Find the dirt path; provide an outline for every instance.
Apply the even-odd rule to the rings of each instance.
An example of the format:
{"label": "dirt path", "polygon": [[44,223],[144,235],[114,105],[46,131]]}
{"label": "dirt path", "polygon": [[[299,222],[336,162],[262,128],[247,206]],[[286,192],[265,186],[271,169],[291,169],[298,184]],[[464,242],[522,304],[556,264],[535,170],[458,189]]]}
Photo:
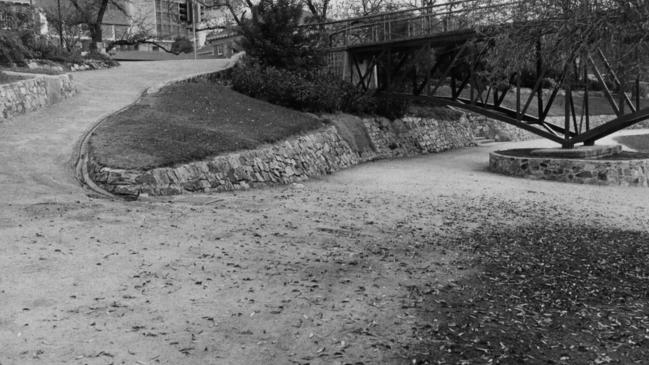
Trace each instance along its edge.
{"label": "dirt path", "polygon": [[[501,177],[485,171],[488,150],[495,147],[482,147],[409,159],[372,163],[299,185],[227,194],[185,196],[127,203],[88,198],[72,179],[67,163],[76,140],[105,109],[121,107],[153,80],[168,78],[178,65],[168,64],[162,69],[133,63],[120,70],[78,75],[84,94],[69,102],[0,126],[0,242],[0,364],[412,364],[426,339],[416,337],[417,328],[435,325],[421,315],[421,303],[471,272],[461,259],[469,255],[448,243],[483,224],[497,224],[508,227],[548,218],[594,225],[647,230],[648,190],[637,188],[584,186]],[[108,93],[84,101],[91,91]],[[114,83],[115,90],[100,86],[104,83]],[[130,80],[121,90],[118,79]]]}

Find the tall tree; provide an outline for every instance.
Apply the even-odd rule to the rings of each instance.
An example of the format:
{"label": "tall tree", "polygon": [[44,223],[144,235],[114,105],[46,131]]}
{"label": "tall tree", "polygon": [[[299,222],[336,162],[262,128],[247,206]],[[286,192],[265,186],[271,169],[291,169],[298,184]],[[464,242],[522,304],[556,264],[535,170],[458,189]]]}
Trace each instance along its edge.
{"label": "tall tree", "polygon": [[[621,73],[639,73],[646,72],[644,65],[649,64],[649,2],[641,0],[528,0],[512,6],[506,11],[497,11],[492,9],[492,13],[498,12],[500,17],[492,20],[503,25],[498,34],[494,36],[494,47],[489,55],[493,65],[500,68],[518,69],[526,63],[534,62],[536,52],[540,52],[546,64],[565,64],[571,57],[584,61],[582,55],[601,51],[606,54],[609,62]],[[476,6],[497,5],[501,0],[476,0]]]}
{"label": "tall tree", "polygon": [[109,7],[113,8],[118,12],[128,16],[127,8],[126,7],[128,0],[69,0],[76,11],[76,18],[79,23],[87,26],[91,41],[90,47],[91,51],[97,51],[97,44],[103,42],[102,24]]}
{"label": "tall tree", "polygon": [[303,2],[312,14],[314,18],[318,21],[326,21],[328,17],[331,4],[331,0],[303,0]]}
{"label": "tall tree", "polygon": [[300,27],[304,17],[302,4],[295,0],[262,0],[256,5],[250,7],[251,14],[249,18],[240,18],[240,31],[244,37],[242,45],[248,56],[252,57],[264,65],[293,70],[308,70],[320,65],[322,61],[320,53],[316,48],[318,40],[318,35],[309,33],[307,29]]}

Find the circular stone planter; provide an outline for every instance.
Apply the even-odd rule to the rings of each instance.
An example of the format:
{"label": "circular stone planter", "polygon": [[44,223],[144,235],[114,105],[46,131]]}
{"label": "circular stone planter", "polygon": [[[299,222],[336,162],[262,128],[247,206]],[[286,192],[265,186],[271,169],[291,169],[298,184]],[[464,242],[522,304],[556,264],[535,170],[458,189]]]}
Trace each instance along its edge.
{"label": "circular stone planter", "polygon": [[533,149],[514,149],[494,152],[490,153],[489,169],[493,172],[511,176],[585,184],[633,186],[649,187],[649,154],[630,152],[622,152],[613,156],[594,158],[569,158],[554,156],[536,156],[532,154]]}

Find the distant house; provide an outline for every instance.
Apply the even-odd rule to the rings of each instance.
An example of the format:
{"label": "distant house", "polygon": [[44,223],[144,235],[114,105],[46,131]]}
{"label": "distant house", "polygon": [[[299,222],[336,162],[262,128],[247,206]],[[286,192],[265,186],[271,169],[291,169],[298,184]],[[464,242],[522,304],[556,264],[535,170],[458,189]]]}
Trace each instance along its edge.
{"label": "distant house", "polygon": [[[181,37],[193,39],[192,22],[201,23],[204,12],[202,2],[185,0],[129,0],[124,2],[127,15],[110,4],[102,21],[102,35],[105,43],[125,38],[128,32],[138,28],[146,29],[155,41],[166,47],[170,47],[174,40]],[[56,10],[58,0],[0,0],[0,4],[7,3],[45,9]],[[143,51],[160,51],[158,46],[147,44],[142,44],[135,46],[124,46],[125,49],[137,49]],[[84,48],[88,47],[90,40],[87,34],[80,38]],[[58,36],[55,28],[50,25],[49,32],[54,38]],[[67,0],[61,0],[64,5],[64,9],[73,9]]]}
{"label": "distant house", "polygon": [[199,54],[214,56],[218,58],[229,58],[234,54],[242,50],[239,44],[242,37],[239,33],[232,31],[222,31],[220,32],[214,32],[206,36],[206,45],[199,50]]}

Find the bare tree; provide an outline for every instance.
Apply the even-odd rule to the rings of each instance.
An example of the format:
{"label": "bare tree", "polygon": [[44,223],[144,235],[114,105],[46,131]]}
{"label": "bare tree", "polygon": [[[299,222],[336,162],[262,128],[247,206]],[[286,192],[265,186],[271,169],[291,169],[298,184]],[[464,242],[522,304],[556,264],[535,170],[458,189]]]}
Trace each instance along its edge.
{"label": "bare tree", "polygon": [[326,21],[328,17],[331,4],[331,0],[304,0],[303,3],[309,10],[317,21]]}
{"label": "bare tree", "polygon": [[47,4],[42,8],[45,14],[48,23],[54,25],[61,40],[62,46],[69,52],[76,48],[84,34],[83,24],[76,10],[70,2],[61,2],[60,12],[56,4]]}
{"label": "bare tree", "polygon": [[[649,2],[638,0],[528,0],[511,7],[507,12],[512,20],[502,19],[500,30],[494,37],[494,47],[490,55],[494,66],[503,68],[519,69],[526,63],[534,62],[536,52],[541,52],[547,64],[564,64],[570,59],[584,60],[583,55],[601,51],[607,54],[608,60],[619,72],[630,73],[644,73],[643,66],[649,63]],[[497,5],[499,0],[477,0],[475,5]],[[508,61],[503,63],[505,55]]]}
{"label": "bare tree", "polygon": [[110,6],[118,12],[128,16],[128,13],[126,7],[128,0],[69,0],[76,12],[76,21],[80,24],[86,25],[91,39],[90,50],[93,51],[97,51],[97,44],[103,42],[102,25],[105,15]]}

